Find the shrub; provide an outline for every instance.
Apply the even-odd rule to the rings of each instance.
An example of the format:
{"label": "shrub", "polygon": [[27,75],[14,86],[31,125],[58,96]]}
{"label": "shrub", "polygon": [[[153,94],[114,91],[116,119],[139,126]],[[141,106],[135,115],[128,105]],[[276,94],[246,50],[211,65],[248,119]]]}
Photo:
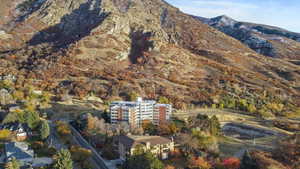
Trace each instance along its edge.
{"label": "shrub", "polygon": [[166,104],[170,104],[170,102],[168,98],[163,96],[160,96],[159,99],[159,103]]}
{"label": "shrub", "polygon": [[40,141],[36,141],[31,144],[31,145],[33,149],[42,149],[44,147],[44,143]]}
{"label": "shrub", "polygon": [[72,146],[70,150],[70,151],[72,155],[72,159],[75,161],[84,161],[88,159],[92,154],[91,150],[84,148],[83,148],[79,146]]}
{"label": "shrub", "polygon": [[12,135],[12,132],[10,130],[4,129],[5,130],[0,130],[0,140],[2,141],[6,141],[10,139],[11,139]]}

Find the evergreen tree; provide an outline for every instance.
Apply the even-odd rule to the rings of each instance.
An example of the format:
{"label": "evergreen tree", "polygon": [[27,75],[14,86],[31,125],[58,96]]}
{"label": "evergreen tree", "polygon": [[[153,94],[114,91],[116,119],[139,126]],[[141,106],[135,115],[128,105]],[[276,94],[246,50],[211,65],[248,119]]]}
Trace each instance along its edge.
{"label": "evergreen tree", "polygon": [[252,158],[248,150],[246,150],[243,156],[241,166],[240,168],[243,169],[258,169],[258,167],[257,167],[255,162]]}
{"label": "evergreen tree", "polygon": [[40,134],[42,140],[43,138],[43,140],[47,138],[50,134],[50,128],[48,122],[45,120],[44,119],[41,123]]}
{"label": "evergreen tree", "polygon": [[130,157],[127,162],[124,168],[127,169],[163,169],[164,167],[163,163],[156,157],[151,153],[150,152],[147,152],[143,153],[138,153]]}
{"label": "evergreen tree", "polygon": [[25,120],[29,127],[32,129],[36,128],[39,124],[40,120],[39,113],[35,111],[27,111],[25,114]]}
{"label": "evergreen tree", "polygon": [[59,151],[56,156],[57,156],[56,159],[54,166],[54,169],[73,169],[73,162],[71,158],[71,154],[69,150],[65,149],[63,149]]}
{"label": "evergreen tree", "polygon": [[219,121],[217,117],[214,115],[210,120],[210,133],[215,136],[218,135],[219,135],[219,134],[221,130],[221,126]]}
{"label": "evergreen tree", "polygon": [[6,162],[5,169],[20,169],[20,165],[18,161],[14,158],[12,160],[7,163]]}

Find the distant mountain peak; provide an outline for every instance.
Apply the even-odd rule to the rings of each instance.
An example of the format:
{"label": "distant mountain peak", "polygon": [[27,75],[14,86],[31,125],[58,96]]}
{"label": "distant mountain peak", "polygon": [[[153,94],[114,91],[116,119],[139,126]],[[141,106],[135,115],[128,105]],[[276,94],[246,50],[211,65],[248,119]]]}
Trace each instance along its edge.
{"label": "distant mountain peak", "polygon": [[[237,21],[226,15],[223,15],[212,18],[194,17],[202,22],[207,24],[240,41],[249,47],[257,52],[266,56],[286,58],[300,58],[300,34],[288,31],[284,29],[272,26],[252,23],[242,22]],[[294,48],[291,50],[285,47],[288,44],[293,44]]]}
{"label": "distant mountain peak", "polygon": [[219,25],[228,26],[232,26],[237,23],[237,21],[226,15],[222,15],[220,16],[216,16],[218,17],[211,18],[209,24],[212,25]]}

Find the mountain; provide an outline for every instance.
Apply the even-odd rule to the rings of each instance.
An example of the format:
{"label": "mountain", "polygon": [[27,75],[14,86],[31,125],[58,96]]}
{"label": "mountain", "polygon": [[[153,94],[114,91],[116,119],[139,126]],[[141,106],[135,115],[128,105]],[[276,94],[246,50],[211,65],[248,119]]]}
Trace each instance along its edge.
{"label": "mountain", "polygon": [[269,93],[270,98],[274,98],[295,104],[299,101],[300,70],[298,65],[282,59],[267,58],[255,52],[237,40],[219,31],[161,0],[40,0],[11,1],[14,7],[10,8],[3,15],[7,20],[0,25],[0,75],[13,74],[18,78],[18,84],[30,83],[41,89],[51,91],[57,95],[66,93],[82,97],[92,93],[106,100],[116,96],[122,97],[134,92],[149,98],[156,98],[160,96],[167,96],[177,109],[192,105],[218,103],[223,97],[228,96],[237,98],[244,97],[249,100],[259,100],[263,93]]}
{"label": "mountain", "polygon": [[211,19],[202,17],[194,17],[197,19],[211,26],[240,41],[262,55],[278,58],[299,59],[300,57],[300,33],[291,32],[281,28],[265,25],[244,22],[240,22],[233,19],[227,16],[223,15],[224,16],[219,16]]}

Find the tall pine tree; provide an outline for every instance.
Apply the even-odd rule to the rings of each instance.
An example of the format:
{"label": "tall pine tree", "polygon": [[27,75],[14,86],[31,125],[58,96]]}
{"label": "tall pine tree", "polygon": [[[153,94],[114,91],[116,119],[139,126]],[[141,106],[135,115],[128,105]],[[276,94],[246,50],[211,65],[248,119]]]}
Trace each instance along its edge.
{"label": "tall pine tree", "polygon": [[41,125],[40,132],[41,139],[43,139],[43,140],[47,138],[50,134],[50,128],[48,122],[46,120],[42,120],[44,121],[41,121]]}

